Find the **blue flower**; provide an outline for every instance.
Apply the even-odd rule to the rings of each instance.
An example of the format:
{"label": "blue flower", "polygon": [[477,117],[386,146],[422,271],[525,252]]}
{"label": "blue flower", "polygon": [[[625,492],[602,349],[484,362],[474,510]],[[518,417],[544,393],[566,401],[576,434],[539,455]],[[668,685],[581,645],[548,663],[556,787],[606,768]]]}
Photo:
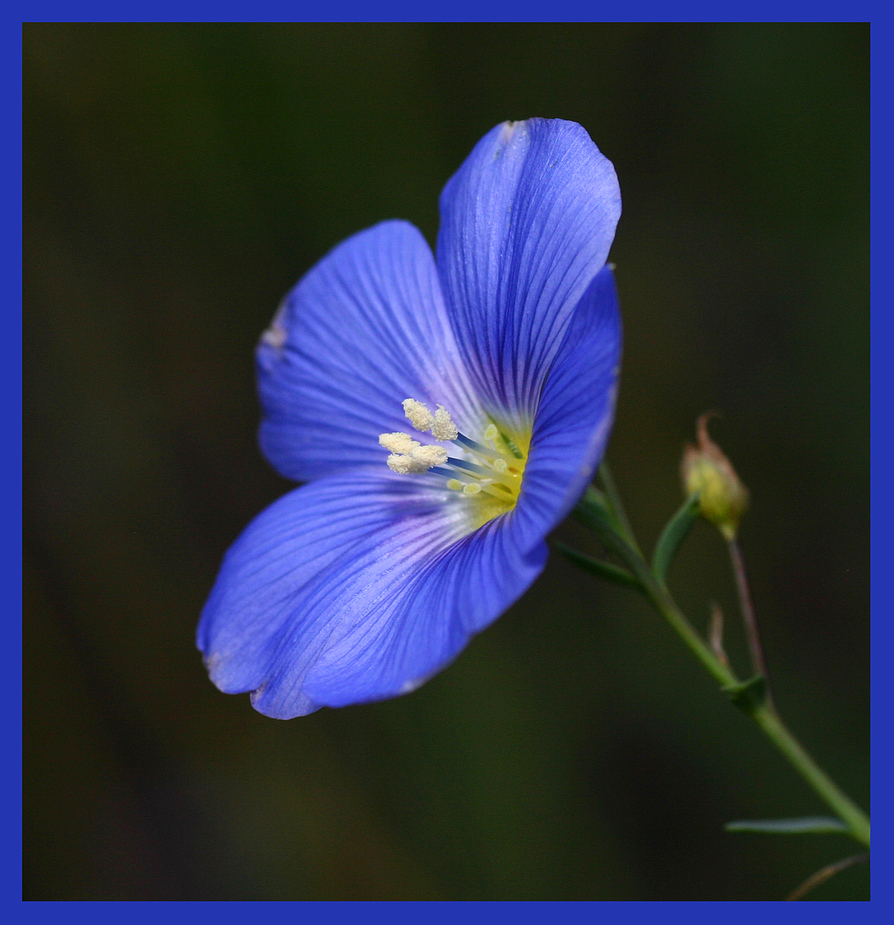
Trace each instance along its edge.
{"label": "blue flower", "polygon": [[615,170],[579,125],[559,119],[500,124],[484,137],[442,192],[436,262],[421,234],[408,222],[386,221],[346,240],[314,267],[289,294],[257,347],[263,453],[281,474],[303,484],[256,517],[227,553],[198,627],[198,642],[212,680],[224,693],[250,692],[254,708],[272,717],[289,718],[317,710],[394,697],[414,690],[454,659],[470,638],[491,623],[527,589],[545,566],[547,535],[575,505],[601,459],[613,417],[621,339],[616,291],[607,258],[621,210]]}

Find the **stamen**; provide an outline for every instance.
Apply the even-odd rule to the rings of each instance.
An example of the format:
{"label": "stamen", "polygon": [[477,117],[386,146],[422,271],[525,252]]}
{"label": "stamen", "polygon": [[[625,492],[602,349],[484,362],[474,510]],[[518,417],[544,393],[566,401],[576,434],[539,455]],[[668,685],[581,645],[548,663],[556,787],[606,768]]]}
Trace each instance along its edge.
{"label": "stamen", "polygon": [[416,446],[409,454],[400,454],[392,453],[386,460],[388,467],[399,474],[419,474],[441,465],[447,461],[447,455],[443,448],[432,445]]}
{"label": "stamen", "polygon": [[411,437],[407,433],[397,432],[395,433],[383,434],[379,436],[379,443],[386,449],[396,454],[408,454],[422,445]]}
{"label": "stamen", "polygon": [[442,466],[448,459],[447,453],[442,447],[433,445],[424,445],[413,449],[410,455],[410,457],[424,465],[426,470],[436,466]]}
{"label": "stamen", "polygon": [[489,459],[494,459],[502,455],[493,448],[486,447],[463,434],[458,433],[454,441],[460,444],[476,453]]}
{"label": "stamen", "polygon": [[509,478],[500,478],[496,469],[490,469],[475,463],[453,457],[448,457],[448,463],[455,469],[459,470],[458,474],[465,478],[473,476],[483,477],[486,482],[505,489],[512,491],[514,487]]}
{"label": "stamen", "polygon": [[[438,404],[434,413],[422,402],[409,398],[402,402],[405,415],[416,430],[430,433],[435,440],[445,444],[453,443],[459,450],[459,457],[449,456],[445,447],[435,444],[421,444],[408,433],[398,432],[379,435],[379,443],[390,452],[386,464],[397,474],[428,474],[442,478],[447,489],[472,497],[482,495],[480,512],[487,512],[487,520],[497,512],[512,508],[519,495],[525,458],[510,437],[492,423],[479,432],[483,444],[459,432],[447,407]],[[498,507],[490,506],[496,500]],[[490,497],[486,504],[484,496]]]}
{"label": "stamen", "polygon": [[409,455],[391,454],[386,461],[389,468],[396,473],[403,475],[421,471],[427,471],[423,468],[420,470]]}
{"label": "stamen", "polygon": [[477,481],[477,476],[462,470],[455,470],[451,468],[446,468],[438,466],[428,470],[433,474],[443,476],[450,480],[465,482]]}
{"label": "stamen", "polygon": [[442,405],[438,405],[434,417],[434,422],[431,431],[435,439],[439,441],[451,442],[457,439],[458,432],[449,412]]}
{"label": "stamen", "polygon": [[[512,494],[511,488],[501,483],[488,480],[463,482],[456,478],[450,478],[446,484],[447,488],[456,491],[473,496],[479,493],[485,493],[501,501],[506,502]],[[440,474],[446,470],[430,470]]]}
{"label": "stamen", "polygon": [[448,457],[447,460],[451,466],[458,468],[464,469],[485,477],[490,477],[492,474],[490,470],[483,466],[453,457]]}
{"label": "stamen", "polygon": [[435,422],[435,418],[424,404],[414,399],[406,399],[402,403],[406,416],[416,430],[424,432],[431,430]]}

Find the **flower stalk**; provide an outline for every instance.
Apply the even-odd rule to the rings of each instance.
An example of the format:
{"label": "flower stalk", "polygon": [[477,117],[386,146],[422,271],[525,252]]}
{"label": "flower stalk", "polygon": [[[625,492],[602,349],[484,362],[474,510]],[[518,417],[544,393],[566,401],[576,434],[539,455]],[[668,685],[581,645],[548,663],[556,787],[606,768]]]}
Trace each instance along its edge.
{"label": "flower stalk", "polygon": [[773,701],[765,655],[760,638],[746,573],[744,559],[737,537],[733,537],[727,541],[734,575],[753,668],[755,673],[761,675],[766,681],[766,705],[773,710]]}
{"label": "flower stalk", "polygon": [[[673,599],[665,583],[646,562],[639,552],[628,523],[619,516],[620,500],[613,497],[610,509],[603,495],[594,488],[589,488],[575,510],[575,516],[593,531],[604,544],[620,558],[654,607],[733,702],[750,717],[784,757],[847,827],[849,835],[868,848],[870,843],[870,822],[865,814],[818,765],[786,726],[767,697],[765,678],[761,670],[751,679],[740,680],[728,663],[705,642]],[[605,478],[607,467],[604,463],[599,471],[610,497],[616,494],[613,481]]]}

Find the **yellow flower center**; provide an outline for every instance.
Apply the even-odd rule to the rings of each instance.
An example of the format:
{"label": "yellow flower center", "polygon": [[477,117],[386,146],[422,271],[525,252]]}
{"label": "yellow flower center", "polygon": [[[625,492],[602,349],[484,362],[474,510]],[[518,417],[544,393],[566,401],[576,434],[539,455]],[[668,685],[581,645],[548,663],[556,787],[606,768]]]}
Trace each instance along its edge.
{"label": "yellow flower center", "polygon": [[[449,412],[441,404],[433,414],[422,402],[407,398],[403,403],[406,416],[417,431],[431,434],[438,443],[422,444],[406,433],[381,434],[378,442],[391,453],[386,462],[393,471],[406,475],[427,473],[445,477],[447,488],[461,496],[466,503],[475,529],[496,517],[513,509],[519,496],[530,443],[530,433],[518,434],[490,420],[477,440],[458,431]],[[450,444],[449,450],[442,443]]]}

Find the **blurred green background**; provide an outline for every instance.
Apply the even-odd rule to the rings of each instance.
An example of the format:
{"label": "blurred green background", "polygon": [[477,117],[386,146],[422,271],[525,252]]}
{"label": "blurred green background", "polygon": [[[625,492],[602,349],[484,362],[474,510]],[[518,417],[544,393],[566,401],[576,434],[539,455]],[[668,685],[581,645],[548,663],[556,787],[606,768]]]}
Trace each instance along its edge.
{"label": "blurred green background", "polygon": [[[868,810],[869,620],[869,24],[198,24],[24,24],[25,543],[25,895],[30,900],[779,900],[816,869],[857,848],[839,836],[779,837],[723,833],[726,820],[823,813],[826,808],[702,674],[694,659],[639,598],[585,576],[555,554],[535,587],[441,674],[410,697],[279,722],[253,712],[246,696],[223,696],[208,681],[192,638],[223,552],[256,513],[288,489],[257,451],[253,347],[285,291],[341,238],[385,218],[408,218],[434,241],[439,190],[486,130],[506,119],[561,117],[582,123],[619,173],[625,207],[613,251],[626,331],[619,409],[608,455],[641,541],[649,547],[681,499],[677,462],[700,412],[721,411],[711,430],[753,493],[742,535],[779,704],[791,727],[839,783]],[[743,672],[746,664],[724,545],[699,524],[671,573],[673,589],[697,626],[706,626],[712,599],[727,613],[729,654]],[[812,894],[818,899],[868,899],[866,866],[850,869]],[[566,524],[556,537],[597,550],[577,525]]]}

